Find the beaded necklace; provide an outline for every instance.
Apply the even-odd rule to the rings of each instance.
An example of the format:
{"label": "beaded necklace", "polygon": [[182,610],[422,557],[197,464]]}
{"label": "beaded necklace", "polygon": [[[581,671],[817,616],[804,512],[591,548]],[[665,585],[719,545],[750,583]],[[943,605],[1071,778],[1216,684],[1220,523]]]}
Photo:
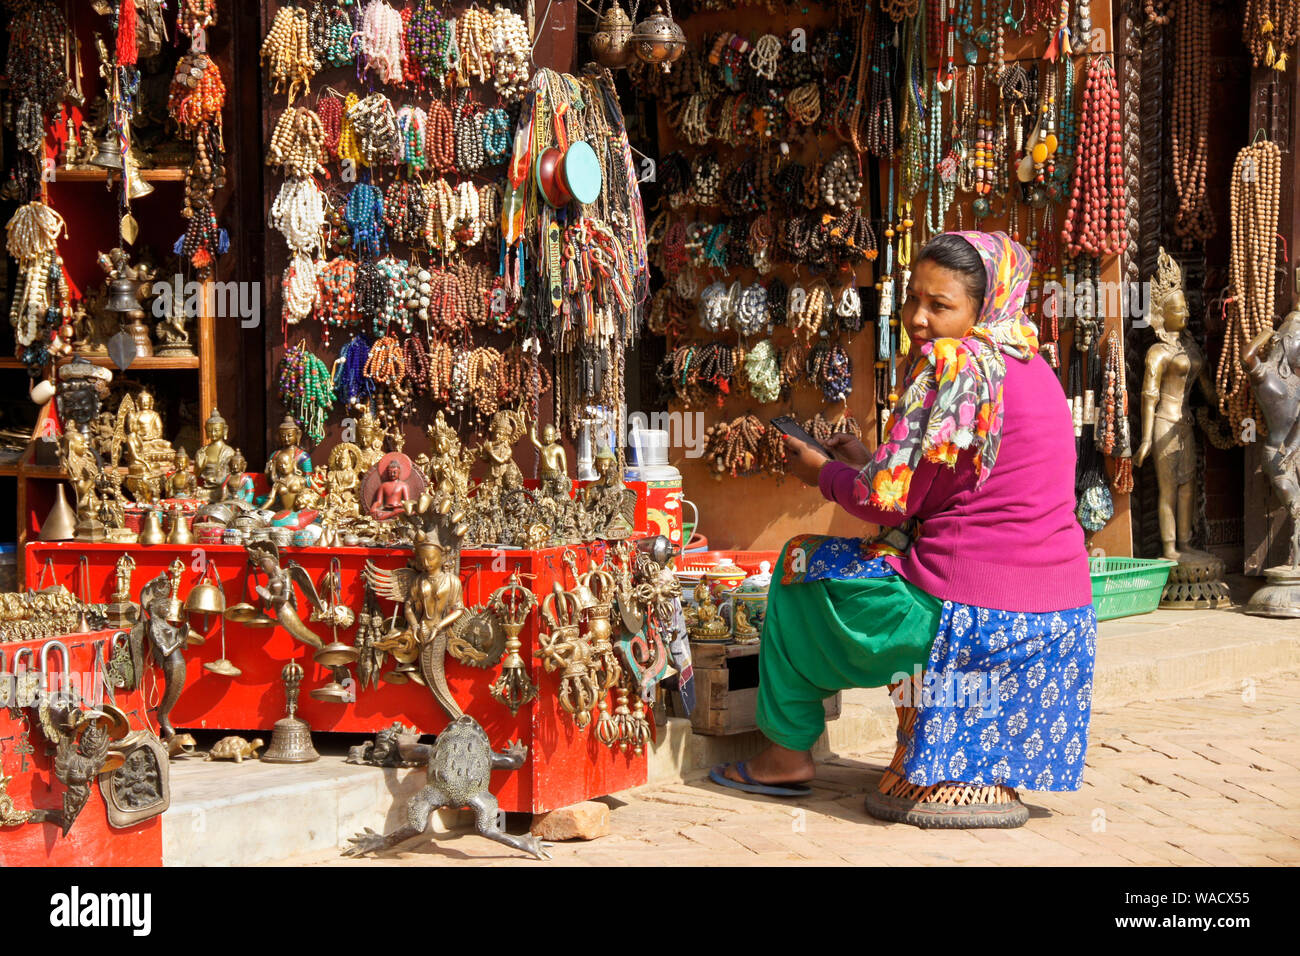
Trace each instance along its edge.
{"label": "beaded necklace", "polygon": [[303,430],[305,437],[315,445],[324,438],[324,424],[334,404],[334,388],[329,368],[303,344],[299,343],[287,351],[281,362],[279,374],[279,385],[282,404],[289,410]]}
{"label": "beaded necklace", "polygon": [[351,236],[353,248],[372,256],[379,256],[385,243],[384,226],[384,205],[382,196],[378,188],[368,183],[357,183],[351,191],[346,204],[345,217]]}
{"label": "beaded necklace", "polygon": [[297,6],[282,6],[276,13],[270,29],[261,46],[260,55],[269,82],[274,84],[274,93],[286,93],[291,105],[298,93],[306,94],[317,67],[317,61],[312,49],[308,17],[305,9]]}
{"label": "beaded necklace", "polygon": [[322,313],[324,347],[329,348],[332,329],[356,329],[361,320],[356,308],[356,288],[357,264],[354,260],[339,257],[325,262],[317,269],[319,288],[318,299]]}
{"label": "beaded necklace", "polygon": [[340,355],[334,366],[334,384],[336,397],[350,408],[357,409],[362,408],[374,391],[374,384],[365,374],[365,368],[368,361],[371,345],[370,340],[363,335],[357,335],[348,341],[340,351]]}

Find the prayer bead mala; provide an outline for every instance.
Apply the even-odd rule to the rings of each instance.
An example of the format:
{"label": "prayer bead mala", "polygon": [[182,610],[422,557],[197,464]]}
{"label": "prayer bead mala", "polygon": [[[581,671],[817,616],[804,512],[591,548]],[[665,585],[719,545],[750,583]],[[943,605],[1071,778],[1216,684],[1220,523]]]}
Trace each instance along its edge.
{"label": "prayer bead mala", "polygon": [[403,20],[400,13],[383,0],[373,0],[363,11],[359,33],[360,43],[359,47],[360,55],[364,57],[366,69],[374,72],[384,84],[398,84],[403,81],[402,54]]}
{"label": "prayer bead mala", "polygon": [[352,65],[356,61],[352,45],[354,31],[351,16],[342,4],[351,0],[317,0],[309,19],[311,48],[320,64],[336,68]]}
{"label": "prayer bead mala", "polygon": [[353,248],[373,256],[379,256],[384,244],[384,207],[382,195],[378,188],[368,183],[357,183],[349,194],[345,212],[346,221],[351,235]]}
{"label": "prayer bead mala", "polygon": [[526,95],[531,75],[532,46],[526,24],[521,16],[502,6],[496,6],[493,15],[494,20],[492,37],[493,59],[493,84],[499,96],[507,102],[521,99]]}
{"label": "prayer bead mala", "polygon": [[308,255],[320,247],[325,217],[325,195],[312,177],[296,179],[286,179],[271,207],[268,224],[282,233],[291,251]]}
{"label": "prayer bead mala", "polygon": [[845,145],[839,148],[822,169],[820,176],[821,197],[826,205],[843,212],[847,212],[856,206],[861,196],[862,179],[858,169],[859,161],[857,154]]}
{"label": "prayer bead mala", "polygon": [[797,338],[782,354],[781,369],[782,381],[784,388],[793,388],[805,380],[807,361],[810,349],[809,344]]}
{"label": "prayer bead mala", "polygon": [[295,252],[282,277],[282,319],[286,325],[294,325],[309,317],[315,310],[319,295],[319,280],[316,262],[310,256]]}
{"label": "prayer bead mala", "polygon": [[283,167],[286,176],[299,178],[326,173],[320,164],[325,140],[325,131],[321,118],[313,111],[304,107],[286,109],[280,116],[272,134],[267,156],[267,165]]}
{"label": "prayer bead mala", "polygon": [[301,343],[288,350],[280,362],[279,385],[282,404],[287,408],[301,427],[306,438],[315,445],[324,438],[324,424],[333,406],[335,398],[334,385],[328,367]]}
{"label": "prayer bead mala", "polygon": [[474,403],[477,422],[483,423],[499,410],[503,389],[502,375],[503,371],[502,355],[494,348],[486,347],[472,350],[469,357],[467,382],[469,394]]}
{"label": "prayer bead mala", "polygon": [[1286,71],[1288,56],[1300,33],[1300,2],[1296,0],[1247,0],[1243,25],[1243,38],[1250,50],[1254,67],[1269,66],[1279,71]]}
{"label": "prayer bead mala", "polygon": [[296,6],[282,6],[277,12],[260,50],[260,58],[275,93],[287,93],[290,105],[298,93],[306,94],[318,66],[310,41],[310,30],[306,9]]}
{"label": "prayer bead mala", "polygon": [[433,0],[421,0],[410,17],[406,32],[409,54],[425,77],[441,82],[449,69],[448,54],[454,34],[452,24],[447,21]]}
{"label": "prayer bead mala", "polygon": [[462,174],[476,171],[482,168],[485,158],[484,134],[485,118],[483,113],[474,102],[467,97],[463,97],[457,111],[454,127],[455,151],[456,166]]}
{"label": "prayer bead mala", "polygon": [[324,329],[324,344],[327,349],[330,343],[331,328],[355,330],[362,320],[355,306],[357,263],[353,260],[340,257],[325,262],[317,270],[319,289],[318,301],[322,312],[321,319]]}
{"label": "prayer bead mala", "polygon": [[365,375],[377,384],[395,389],[400,386],[405,376],[406,368],[405,353],[401,342],[394,336],[385,336],[376,340],[371,347],[365,367]]}
{"label": "prayer bead mala", "polygon": [[1174,72],[1174,90],[1171,120],[1171,143],[1173,158],[1173,176],[1179,203],[1174,226],[1175,231],[1188,245],[1193,240],[1206,241],[1214,234],[1216,226],[1207,188],[1209,142],[1210,96],[1210,42],[1209,13],[1206,5],[1195,0],[1180,0],[1175,28],[1177,68]]}
{"label": "prayer bead mala", "polygon": [[[28,347],[36,346],[41,337],[42,327],[56,324],[59,301],[66,302],[68,292],[61,258],[57,252],[57,239],[61,231],[67,236],[63,218],[56,212],[38,200],[20,207],[6,226],[8,254],[17,261],[19,270],[16,286],[11,297],[9,318],[18,344]],[[32,359],[44,359],[43,351],[37,348]],[[27,362],[33,367],[44,362]]]}
{"label": "prayer bead mala", "polygon": [[191,37],[199,30],[208,30],[217,24],[217,0],[181,0],[177,14],[179,30],[183,35]]}
{"label": "prayer bead mala", "polygon": [[456,34],[457,46],[460,52],[460,79],[463,86],[472,78],[479,83],[487,83],[493,73],[491,63],[493,16],[485,10],[472,5],[456,20]]}
{"label": "prayer bead mala", "polygon": [[348,123],[356,139],[361,159],[370,166],[391,165],[397,157],[400,140],[396,114],[389,99],[381,93],[374,93],[360,100],[348,110]]}
{"label": "prayer bead mala", "polygon": [[420,107],[404,106],[397,113],[397,120],[400,144],[400,162],[412,170],[424,169],[427,164],[426,146],[425,141],[427,125],[427,114]]}
{"label": "prayer bead mala", "polygon": [[833,435],[848,434],[856,438],[861,438],[861,428],[854,416],[846,411],[834,422],[830,422],[819,412],[803,424],[804,430],[821,444],[825,445]]}
{"label": "prayer bead mala", "polygon": [[1105,455],[1116,459],[1116,468],[1112,488],[1119,494],[1131,493],[1133,486],[1128,396],[1117,330],[1112,329],[1106,339],[1105,379],[1099,402],[1102,419],[1101,425],[1096,430],[1097,449]]}
{"label": "prayer bead mala", "polygon": [[1081,115],[1077,161],[1072,192],[1062,234],[1071,257],[1084,253],[1094,256],[1120,254],[1127,248],[1126,191],[1121,145],[1121,125],[1119,95],[1110,58],[1104,55],[1094,57],[1089,67]]}
{"label": "prayer bead mala", "polygon": [[852,391],[852,362],[842,345],[835,343],[819,342],[810,352],[807,361],[807,378],[810,383],[822,390],[825,401],[831,403],[844,401]]}
{"label": "prayer bead mala", "polygon": [[1277,143],[1265,140],[1241,150],[1234,164],[1231,183],[1231,241],[1226,333],[1216,372],[1216,383],[1221,411],[1229,420],[1235,437],[1243,434],[1242,421],[1247,418],[1258,420],[1257,405],[1248,384],[1248,376],[1241,362],[1241,353],[1254,338],[1273,327],[1275,307],[1275,277],[1281,189],[1281,154]]}
{"label": "prayer bead mala", "polygon": [[744,365],[750,393],[755,401],[763,405],[779,400],[782,390],[782,382],[779,363],[779,355],[770,339],[764,339],[755,344],[746,357]]}
{"label": "prayer bead mala", "polygon": [[431,105],[427,115],[426,136],[426,149],[429,165],[436,172],[445,174],[456,169],[455,146],[455,121],[451,111],[446,104],[436,99]]}
{"label": "prayer bead mala", "polygon": [[349,340],[340,351],[340,355],[334,366],[334,386],[337,400],[343,402],[351,409],[363,409],[374,390],[374,384],[365,375],[364,370],[369,357],[370,342],[364,335],[358,335]]}

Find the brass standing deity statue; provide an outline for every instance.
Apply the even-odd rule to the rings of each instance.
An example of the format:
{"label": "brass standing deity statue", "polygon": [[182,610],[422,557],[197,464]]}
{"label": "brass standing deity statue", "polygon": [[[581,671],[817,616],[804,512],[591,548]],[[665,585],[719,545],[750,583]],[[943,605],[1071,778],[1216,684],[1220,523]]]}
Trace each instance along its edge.
{"label": "brass standing deity statue", "polygon": [[1217,394],[1209,376],[1204,356],[1186,329],[1189,311],[1184,293],[1182,269],[1162,248],[1157,273],[1151,283],[1149,320],[1158,340],[1147,352],[1141,404],[1142,440],[1133,461],[1138,468],[1152,455],[1158,484],[1158,518],[1164,558],[1178,562],[1172,571],[1160,606],[1175,608],[1219,607],[1228,604],[1222,559],[1191,547],[1196,483],[1196,442],[1189,399],[1193,387],[1199,385],[1211,406],[1217,406]]}
{"label": "brass standing deity statue", "polygon": [[1268,433],[1264,443],[1263,467],[1278,497],[1286,506],[1291,522],[1289,564],[1266,569],[1267,584],[1253,595],[1245,610],[1261,616],[1300,617],[1300,313],[1299,309],[1289,313],[1276,331],[1265,331],[1248,345],[1242,357],[1257,402],[1263,414]]}

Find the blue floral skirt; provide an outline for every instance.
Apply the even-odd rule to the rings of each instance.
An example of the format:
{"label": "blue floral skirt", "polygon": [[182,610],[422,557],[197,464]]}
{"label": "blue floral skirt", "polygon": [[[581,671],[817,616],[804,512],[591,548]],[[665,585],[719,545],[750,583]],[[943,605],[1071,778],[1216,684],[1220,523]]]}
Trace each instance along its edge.
{"label": "blue floral skirt", "polygon": [[[909,783],[925,786],[951,781],[977,785],[1001,785],[1032,790],[1073,790],[1079,787],[1086,752],[1097,632],[1094,606],[1042,613],[1010,612],[944,601],[924,668],[916,664],[913,681],[896,688],[896,701],[918,707],[915,730],[906,750],[904,770]],[[819,587],[804,590],[803,585],[814,581],[858,582],[870,589],[876,579],[898,574],[880,557],[870,556],[858,539],[803,536],[788,543],[772,583],[773,590],[801,591],[802,604],[837,593]],[[846,621],[829,606],[810,634],[805,611],[799,635],[787,634],[770,615],[765,630],[763,656],[772,650],[797,676],[801,657],[808,657],[808,676],[824,673],[826,656],[845,655],[843,673],[861,672],[864,662],[846,660],[868,652],[861,635],[835,633]],[[825,696],[845,687],[829,688],[824,680],[815,681]],[[779,697],[768,704],[773,712],[781,708]],[[854,625],[859,626],[871,615],[856,615]]]}

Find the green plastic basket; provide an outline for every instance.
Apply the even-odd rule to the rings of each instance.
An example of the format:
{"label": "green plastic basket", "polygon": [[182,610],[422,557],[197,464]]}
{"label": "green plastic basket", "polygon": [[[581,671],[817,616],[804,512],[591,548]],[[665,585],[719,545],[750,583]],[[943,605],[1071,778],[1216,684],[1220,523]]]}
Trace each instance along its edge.
{"label": "green plastic basket", "polygon": [[1147,613],[1156,610],[1174,562],[1166,559],[1144,559],[1113,557],[1090,558],[1090,572],[1096,616],[1099,621]]}

